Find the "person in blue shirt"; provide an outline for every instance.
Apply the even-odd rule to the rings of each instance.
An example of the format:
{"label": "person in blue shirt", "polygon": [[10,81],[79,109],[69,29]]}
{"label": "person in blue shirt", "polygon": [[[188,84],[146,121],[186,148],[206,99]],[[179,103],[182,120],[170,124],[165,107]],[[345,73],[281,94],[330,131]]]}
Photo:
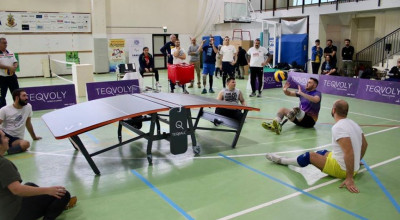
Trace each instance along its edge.
{"label": "person in blue shirt", "polygon": [[320,46],[320,40],[318,39],[316,40],[315,41],[315,46],[312,47],[312,56],[311,60],[312,68],[312,73],[314,74],[318,74],[319,68],[320,67],[323,54],[323,50]]}

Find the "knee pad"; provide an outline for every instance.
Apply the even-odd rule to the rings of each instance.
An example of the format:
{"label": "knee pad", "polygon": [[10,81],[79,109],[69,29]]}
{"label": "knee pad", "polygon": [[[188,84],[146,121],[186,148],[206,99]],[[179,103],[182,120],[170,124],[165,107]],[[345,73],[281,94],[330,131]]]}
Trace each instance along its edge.
{"label": "knee pad", "polygon": [[327,150],[319,150],[321,151],[316,151],[316,153],[322,155],[323,156],[329,151]]}
{"label": "knee pad", "polygon": [[305,153],[297,157],[297,163],[300,165],[298,166],[304,167],[310,164],[310,153],[308,152]]}

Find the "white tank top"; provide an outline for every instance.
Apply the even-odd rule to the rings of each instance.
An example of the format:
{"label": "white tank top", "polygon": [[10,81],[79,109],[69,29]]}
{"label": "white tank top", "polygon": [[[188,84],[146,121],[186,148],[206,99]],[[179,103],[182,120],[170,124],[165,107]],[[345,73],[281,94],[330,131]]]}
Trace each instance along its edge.
{"label": "white tank top", "polygon": [[229,102],[233,102],[237,104],[239,103],[239,97],[240,91],[241,90],[237,89],[232,90],[232,91],[227,88],[226,87],[223,91],[223,100]]}

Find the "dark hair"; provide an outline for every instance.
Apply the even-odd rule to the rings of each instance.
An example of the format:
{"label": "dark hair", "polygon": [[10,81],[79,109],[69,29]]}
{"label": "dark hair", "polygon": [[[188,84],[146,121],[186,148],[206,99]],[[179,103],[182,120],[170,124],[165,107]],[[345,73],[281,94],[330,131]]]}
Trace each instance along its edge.
{"label": "dark hair", "polygon": [[330,39],[326,40],[329,41],[332,43],[334,42]]}
{"label": "dark hair", "polygon": [[21,89],[15,89],[12,93],[13,100],[15,101],[16,97],[19,97],[21,93],[21,92],[25,92],[25,90],[20,88]]}
{"label": "dark hair", "polygon": [[227,77],[226,83],[228,83],[233,80],[235,80],[235,78],[233,77],[229,77],[228,79]]}
{"label": "dark hair", "polygon": [[316,78],[310,77],[309,79],[313,80],[317,85],[318,87],[319,82]]}
{"label": "dark hair", "polygon": [[349,41],[350,44],[351,40],[350,39],[346,39],[343,41]]}
{"label": "dark hair", "polygon": [[146,49],[150,49],[147,47],[143,47],[143,51]]}
{"label": "dark hair", "polygon": [[320,41],[321,40],[317,39],[314,41],[320,43]]}
{"label": "dark hair", "polygon": [[332,55],[326,55],[325,58],[328,57],[330,58],[331,61],[333,57],[332,56]]}
{"label": "dark hair", "polygon": [[256,38],[255,41],[260,41],[260,38]]}

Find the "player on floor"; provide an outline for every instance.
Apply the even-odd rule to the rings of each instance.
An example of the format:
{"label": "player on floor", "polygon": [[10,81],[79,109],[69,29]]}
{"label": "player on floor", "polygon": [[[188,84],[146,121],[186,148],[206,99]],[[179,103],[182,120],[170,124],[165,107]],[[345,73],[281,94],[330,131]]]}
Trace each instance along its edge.
{"label": "player on floor", "polygon": [[9,142],[10,145],[8,150],[8,154],[14,154],[22,152],[27,150],[30,146],[29,141],[23,139],[25,132],[25,128],[27,129],[31,136],[33,140],[40,140],[41,138],[35,134],[31,121],[32,111],[32,106],[28,102],[28,96],[26,92],[22,89],[17,89],[13,91],[12,95],[14,103],[6,106],[0,109],[0,124],[2,125],[2,129],[6,134],[6,136],[10,139]]}
{"label": "player on floor", "polygon": [[302,167],[312,164],[323,172],[333,177],[345,179],[339,187],[345,187],[351,192],[358,193],[359,191],[354,182],[353,176],[356,175],[360,167],[360,160],[364,157],[368,144],[360,127],[352,120],[347,118],[349,106],[347,102],[343,100],[339,100],[334,103],[331,113],[335,121],[335,123],[332,129],[332,153],[326,150],[322,150],[315,152],[307,152],[295,158],[288,158],[269,153],[266,156],[267,159],[276,163],[284,165],[290,165]]}
{"label": "player on floor", "polygon": [[[222,89],[219,93],[217,97],[218,100],[221,100],[238,104],[240,100],[241,105],[246,105],[242,92],[238,89],[236,87],[236,83],[235,78],[231,77],[229,78],[228,78],[226,83],[227,87],[227,88]],[[236,109],[216,108],[215,113],[232,118],[239,120],[242,118],[243,114],[241,110]]]}
{"label": "player on floor", "polygon": [[205,42],[205,40],[203,40],[201,44],[199,49],[204,52],[203,53],[203,71],[202,75],[203,87],[204,87],[202,93],[203,94],[207,93],[206,85],[207,83],[207,74],[209,77],[209,92],[214,94],[214,90],[212,89],[213,85],[213,77],[215,69],[216,57],[217,52],[218,54],[218,48],[215,46],[214,41],[214,37],[210,36],[209,41],[209,45],[203,46]]}
{"label": "player on floor", "polygon": [[321,92],[317,91],[316,89],[318,85],[318,80],[314,78],[310,78],[307,83],[305,91],[303,91],[299,84],[297,91],[293,91],[287,90],[290,86],[289,82],[286,82],[283,88],[284,94],[288,96],[299,97],[300,99],[299,107],[295,107],[292,109],[282,108],[278,111],[277,116],[272,123],[263,122],[261,126],[268,130],[272,130],[276,132],[276,134],[280,134],[282,129],[282,125],[287,121],[282,121],[285,116],[291,121],[297,125],[302,127],[309,128],[313,127],[317,121],[321,103]]}

